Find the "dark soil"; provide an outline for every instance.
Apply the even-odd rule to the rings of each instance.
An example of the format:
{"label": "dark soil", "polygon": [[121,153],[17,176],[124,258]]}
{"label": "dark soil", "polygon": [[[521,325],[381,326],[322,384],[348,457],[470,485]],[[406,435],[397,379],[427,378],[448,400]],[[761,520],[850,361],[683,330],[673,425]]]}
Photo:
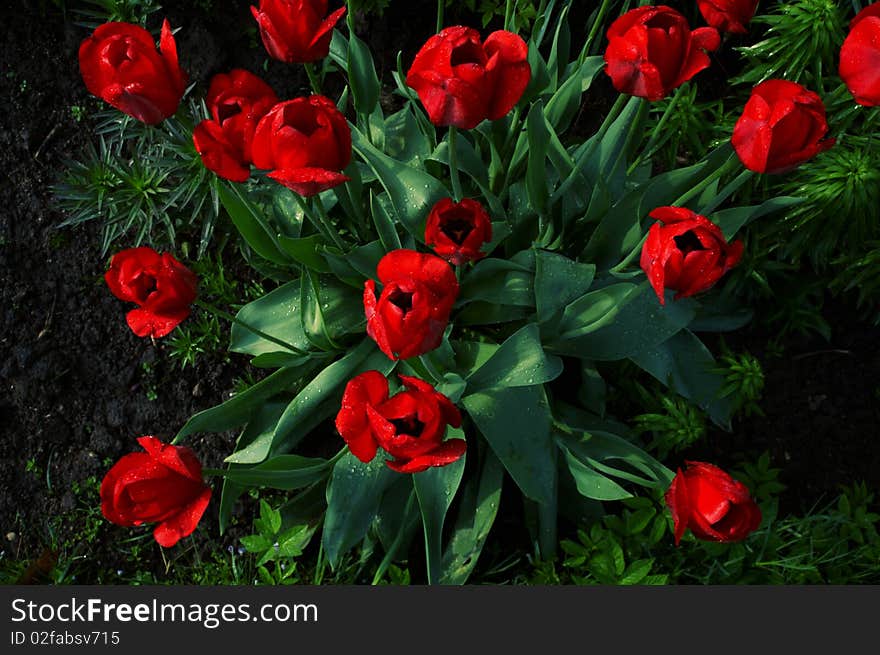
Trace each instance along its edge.
{"label": "dark soil", "polygon": [[[59,180],[65,158],[77,158],[91,137],[90,119],[75,120],[70,106],[99,107],[82,86],[76,59],[77,46],[87,33],[48,1],[12,0],[0,5],[0,22],[7,27],[2,46],[0,85],[0,244],[0,506],[0,549],[14,560],[36,559],[48,548],[76,533],[78,526],[62,525],[60,534],[49,535],[54,517],[69,516],[80,501],[73,488],[91,475],[101,479],[110,462],[137,448],[135,439],[147,433],[169,440],[190,416],[225,399],[245,366],[243,359],[203,358],[195,367],[180,371],[166,356],[167,345],[135,337],[123,321],[128,307],[109,293],[102,279],[108,261],[100,255],[99,225],[58,230],[62,216],[54,206],[50,186]],[[750,349],[765,365],[767,380],[762,406],[767,415],[737,422],[733,435],[715,431],[691,454],[725,465],[738,453],[757,454],[768,449],[788,488],[783,497],[784,506],[798,512],[842,484],[864,479],[876,487],[880,482],[880,450],[877,446],[880,330],[863,325],[845,305],[825,315],[835,332],[831,343],[793,337],[781,358],[764,358],[768,330],[750,330],[727,342]],[[248,10],[249,2],[223,2],[223,10],[201,11],[193,3],[168,1],[164,13],[177,29],[182,65],[203,90],[212,75],[238,65],[263,75],[281,97],[293,97],[305,89],[306,81],[296,68],[266,59]],[[359,28],[374,50],[380,74],[389,80],[399,48],[407,62],[433,28],[433,12],[416,2],[396,4],[383,18],[359,19]],[[107,524],[94,543],[83,544],[99,570],[125,569],[127,554],[113,544],[124,532]],[[231,435],[207,435],[189,441],[208,467],[218,466],[231,447]],[[216,502],[212,504],[199,538],[210,548],[226,547],[235,535],[216,539]],[[165,567],[156,547],[154,556],[155,572],[160,578]],[[584,17],[571,22],[576,33]]]}

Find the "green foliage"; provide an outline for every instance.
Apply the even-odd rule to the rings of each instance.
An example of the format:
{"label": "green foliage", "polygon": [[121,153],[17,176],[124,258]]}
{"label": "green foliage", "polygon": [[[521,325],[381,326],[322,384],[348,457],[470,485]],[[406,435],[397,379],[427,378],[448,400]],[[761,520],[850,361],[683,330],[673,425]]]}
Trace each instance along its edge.
{"label": "green foliage", "polygon": [[[285,529],[280,511],[271,508],[267,501],[261,499],[259,517],[254,520],[255,533],[241,538],[241,542],[248,552],[259,556],[256,563],[257,574],[265,584],[294,584],[300,581],[295,577],[296,569],[296,558],[301,555],[315,531],[315,527],[305,524],[291,526]],[[273,565],[271,571],[267,566],[270,562]]]}
{"label": "green foliage", "polygon": [[656,452],[661,459],[665,459],[669,453],[681,450],[704,438],[706,431],[704,414],[685,399],[677,396],[664,396],[656,400],[661,405],[662,413],[646,413],[635,416],[633,422],[636,430],[640,432],[649,432],[653,434],[653,439],[647,447]]}
{"label": "green foliage", "polygon": [[84,19],[78,24],[92,29],[104,23],[118,21],[145,25],[148,18],[154,13],[161,9],[161,5],[155,0],[81,0],[88,6],[84,8],[79,8],[72,10]]}
{"label": "green foliage", "polygon": [[463,8],[470,12],[478,14],[481,18],[482,27],[486,28],[494,19],[504,20],[508,6],[513,4],[512,22],[511,31],[521,33],[528,31],[537,17],[540,3],[536,0],[516,0],[512,2],[505,0],[445,0],[446,7]]}
{"label": "green foliage", "polygon": [[720,358],[721,365],[717,371],[725,377],[725,386],[720,393],[722,397],[732,396],[734,400],[734,411],[741,411],[746,417],[755,414],[763,416],[763,412],[758,402],[761,398],[764,386],[764,378],[762,366],[759,360],[747,352],[738,354],[731,352],[722,340],[723,353]]}
{"label": "green foliage", "polygon": [[57,201],[67,217],[60,225],[68,226],[98,219],[102,226],[102,254],[106,254],[113,245],[124,242],[128,245],[148,244],[158,249],[171,249],[185,236],[198,240],[199,256],[204,253],[211,239],[219,214],[219,204],[216,176],[204,167],[190,137],[192,122],[203,118],[202,109],[191,103],[189,107],[190,116],[184,119],[170,118],[154,129],[114,110],[100,113],[97,117],[98,146],[90,144],[82,160],[68,161],[61,182],[53,186]]}

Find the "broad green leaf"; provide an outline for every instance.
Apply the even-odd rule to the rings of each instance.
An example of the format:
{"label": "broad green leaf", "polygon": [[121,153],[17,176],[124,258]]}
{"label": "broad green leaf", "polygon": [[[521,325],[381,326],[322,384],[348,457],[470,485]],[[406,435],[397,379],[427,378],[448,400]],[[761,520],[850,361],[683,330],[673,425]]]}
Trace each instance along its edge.
{"label": "broad green leaf", "polygon": [[587,359],[606,361],[623,359],[652,348],[661,343],[689,324],[695,314],[695,302],[691,299],[672,300],[672,293],[667,294],[665,306],[660,303],[646,282],[637,287],[636,291],[626,296],[626,301],[615,310],[609,320],[602,320],[595,325],[599,328],[585,334],[554,343],[554,348],[559,347],[559,352]]}
{"label": "broad green leaf", "polygon": [[587,498],[602,501],[611,501],[631,497],[632,494],[619,485],[579,460],[567,449],[563,448],[567,465],[574,479],[580,494]]}
{"label": "broad green leaf", "polygon": [[736,207],[717,211],[708,218],[722,229],[726,239],[731,240],[742,227],[759,218],[777,211],[803,203],[804,198],[784,196],[768,199],[758,206]]}
{"label": "broad green leaf", "polygon": [[186,436],[199,432],[222,432],[242,425],[248,422],[265,401],[289,389],[302,377],[304,370],[300,366],[280,369],[246,390],[235,395],[224,403],[200,412],[190,418],[173,439],[173,443],[178,443]]}
{"label": "broad green leaf", "polygon": [[401,248],[401,243],[393,221],[383,205],[371,191],[370,196],[370,209],[375,227],[383,248],[387,252]]}
{"label": "broad green leaf", "polygon": [[294,260],[300,264],[310,269],[320,272],[328,272],[331,270],[319,251],[319,244],[323,244],[323,239],[317,235],[312,235],[307,237],[295,238],[283,236],[279,236],[278,241],[280,247]]}
{"label": "broad green leaf", "polygon": [[264,486],[276,489],[288,490],[303,488],[321,479],[329,474],[329,462],[323,459],[302,457],[298,455],[280,455],[255,466],[246,468],[240,467],[229,468],[224,473],[224,477],[239,484],[250,486]]}
{"label": "broad green leaf", "polygon": [[542,347],[538,325],[531,323],[516,332],[503,342],[498,350],[479,368],[471,373],[467,378],[469,392],[481,391],[496,387],[513,387],[539,385],[554,379],[561,374],[563,366],[561,359],[545,353]]}
{"label": "broad green leaf", "polygon": [[713,370],[717,367],[717,362],[701,340],[688,330],[683,330],[654,347],[630,358],[633,362],[678,393],[691,400],[707,413],[715,423],[722,427],[729,429],[733,406],[733,397],[720,398],[725,381],[723,375]]}
{"label": "broad green leaf", "polygon": [[498,458],[487,449],[479,478],[471,476],[465,486],[454,531],[443,555],[440,584],[464,584],[473,570],[497,515],[500,502],[504,469]]}
{"label": "broad green leaf", "polygon": [[412,235],[419,242],[423,242],[425,221],[430,210],[439,200],[450,195],[444,185],[424,170],[418,169],[391,158],[378,150],[368,142],[356,127],[352,127],[353,149],[370,167],[389,196],[397,219]]}
{"label": "broad green leaf", "polygon": [[513,479],[527,497],[544,504],[552,502],[555,475],[556,459],[555,447],[550,436],[551,417],[543,386],[531,386],[492,390],[468,395],[461,399],[461,403]]}
{"label": "broad green leaf", "polygon": [[[433,467],[412,477],[421,512],[425,543],[428,584],[437,584],[440,580],[442,561],[442,535],[445,518],[461,481],[464,470],[466,456],[464,455],[458,460],[443,467]],[[450,438],[463,437],[461,430],[450,429]]]}
{"label": "broad green leaf", "polygon": [[239,232],[247,243],[256,253],[270,262],[282,266],[290,265],[292,259],[278,246],[277,235],[260,214],[253,204],[246,200],[232,183],[218,185],[219,196],[220,200]]}
{"label": "broad green leaf", "polygon": [[631,302],[640,291],[638,285],[627,283],[616,283],[585,294],[565,307],[561,321],[558,327],[560,340],[571,340],[591,333],[610,323],[627,303]]}
{"label": "broad green leaf", "polygon": [[408,104],[401,110],[393,114],[386,119],[385,129],[386,137],[386,152],[392,158],[410,166],[417,167],[421,165],[422,161],[430,155],[431,149],[431,142],[421,129],[417,119],[413,113],[412,106]]}
{"label": "broad green leaf", "polygon": [[356,34],[351,33],[348,40],[347,59],[347,66],[348,78],[356,111],[360,114],[371,114],[378,103],[380,88],[380,84],[369,48]]}
{"label": "broad green leaf", "polygon": [[387,467],[383,455],[378,455],[369,463],[361,462],[349,452],[344,455],[335,465],[326,492],[327,509],[325,515],[322,536],[323,549],[332,567],[336,568],[342,555],[363,539],[378,510],[384,491],[398,475]]}
{"label": "broad green leaf", "polygon": [[532,105],[526,120],[526,136],[528,144],[528,163],[526,177],[526,186],[530,203],[539,214],[545,209],[549,195],[546,161],[549,139],[549,129],[544,117],[542,101],[538,101]]}
{"label": "broad green leaf", "polygon": [[367,338],[357,346],[348,351],[346,355],[324,369],[314,377],[290,403],[278,422],[270,443],[263,443],[265,452],[262,457],[254,462],[262,461],[269,452],[276,453],[283,453],[297,443],[318,424],[337,413],[343,390],[348,381],[358,374],[367,370],[378,370],[386,375],[392,371],[396,363],[378,350],[371,339]]}
{"label": "broad green leaf", "polygon": [[410,476],[399,475],[389,486],[385,492],[373,523],[372,528],[378,536],[387,557],[395,558],[395,553],[406,553],[421,523],[418,505]]}
{"label": "broad green leaf", "polygon": [[484,301],[497,304],[534,307],[534,266],[529,266],[510,259],[486,258],[477,263],[464,277],[461,283],[457,302],[459,306],[474,301]]}
{"label": "broad green leaf", "polygon": [[545,114],[552,128],[558,133],[563,133],[570,127],[581,105],[581,99],[584,92],[588,89],[598,72],[604,68],[605,62],[602,56],[586,57],[578,72],[569,76],[547,103]]}
{"label": "broad green leaf", "polygon": [[[298,279],[285,284],[241,308],[236,317],[240,321],[282,341],[300,350],[309,350],[310,343],[304,332],[299,318],[300,308],[300,284]],[[232,324],[229,351],[249,354],[254,356],[266,353],[285,352],[283,347],[256,334],[238,324]]]}
{"label": "broad green leaf", "polygon": [[362,292],[340,282],[333,276],[321,276],[306,270],[301,278],[300,316],[304,333],[312,344],[323,350],[339,350],[343,336],[357,332],[362,333],[365,320],[362,299]]}
{"label": "broad green leaf", "polygon": [[576,299],[587,293],[592,284],[596,269],[595,265],[580,263],[556,253],[538,249],[536,253],[536,262],[534,286],[538,321],[545,322],[557,312]]}

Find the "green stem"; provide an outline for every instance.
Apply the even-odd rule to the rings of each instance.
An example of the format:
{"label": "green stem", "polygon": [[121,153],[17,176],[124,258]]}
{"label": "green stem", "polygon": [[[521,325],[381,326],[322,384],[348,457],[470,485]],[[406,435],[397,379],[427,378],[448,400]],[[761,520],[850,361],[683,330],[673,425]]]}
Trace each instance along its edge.
{"label": "green stem", "polygon": [[591,48],[594,41],[604,23],[604,19],[610,7],[611,0],[603,0],[599,8],[579,57],[579,65],[582,65]]}
{"label": "green stem", "polygon": [[731,155],[728,160],[700,182],[677,199],[671,203],[671,206],[682,206],[701,193],[714,182],[719,179],[733,167],[738,164],[739,160],[735,155]]}
{"label": "green stem", "polygon": [[511,31],[513,27],[514,11],[514,0],[507,0],[505,10],[504,26],[504,30]]}
{"label": "green stem", "polygon": [[648,142],[641,152],[630,165],[627,171],[628,176],[645,160],[653,156],[662,143],[658,144],[666,124],[671,116],[674,109],[683,93],[685,85],[681,85],[676,89],[675,93],[666,107],[660,119],[652,132]]}
{"label": "green stem", "polygon": [[404,536],[407,531],[406,520],[414,504],[416,496],[415,491],[412,491],[409,497],[403,513],[404,520],[397,535],[379,565],[373,578],[372,585],[378,585],[381,579],[389,567],[400,546]]}
{"label": "green stem", "polygon": [[303,355],[307,355],[306,352],[280,339],[266,333],[242,321],[235,316],[218,308],[210,303],[197,299],[194,304],[209,312],[230,322],[236,324],[262,338],[297,354]]}
{"label": "green stem", "polygon": [[[293,193],[294,196],[304,214],[315,227],[318,231],[327,241],[333,242],[344,251],[344,246],[332,226],[328,226],[325,222],[324,217],[311,209],[303,197],[297,193]],[[320,208],[323,209],[323,204]]]}
{"label": "green stem", "polygon": [[444,23],[444,16],[445,4],[446,0],[437,0],[437,11],[436,28],[436,32],[439,33],[443,29]]}
{"label": "green stem", "polygon": [[345,252],[346,248],[344,243],[339,236],[332,223],[327,213],[326,209],[319,194],[314,195],[314,204],[317,208],[320,220],[329,234],[334,243],[341,251]]}
{"label": "green stem", "polygon": [[702,209],[703,213],[707,215],[716,209],[728,198],[752,178],[757,174],[752,171],[745,168],[739,175],[726,185],[712,201],[709,205]]}
{"label": "green stem", "polygon": [[454,201],[459,203],[462,199],[462,191],[457,164],[456,147],[457,128],[450,125],[448,142],[449,148],[449,167]]}
{"label": "green stem", "polygon": [[303,64],[310,82],[313,93],[317,95],[323,95],[320,79],[313,63],[309,62]]}

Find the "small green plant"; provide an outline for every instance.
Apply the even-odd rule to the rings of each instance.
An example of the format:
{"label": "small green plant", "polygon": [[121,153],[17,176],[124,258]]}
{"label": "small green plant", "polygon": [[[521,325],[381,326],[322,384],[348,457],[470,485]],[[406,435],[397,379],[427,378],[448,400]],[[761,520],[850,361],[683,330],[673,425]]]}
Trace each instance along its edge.
{"label": "small green plant", "polygon": [[161,5],[155,0],[83,0],[90,7],[74,9],[74,12],[82,17],[82,21],[77,24],[93,29],[103,23],[115,21],[133,23],[144,25],[150,16],[161,9]]}
{"label": "small green plant", "polygon": [[158,399],[158,384],[157,375],[155,369],[155,362],[149,361],[141,361],[142,381],[145,394],[147,399],[152,402]]}
{"label": "small green plant", "polygon": [[72,105],[70,108],[72,117],[78,124],[85,117],[86,111],[84,108],[78,105]]}
{"label": "small green plant", "polygon": [[721,391],[720,398],[733,397],[735,412],[742,412],[745,416],[758,415],[765,415],[759,404],[764,389],[764,375],[760,361],[749,353],[745,352],[738,354],[731,352],[722,340],[722,353],[720,357],[720,366],[716,370],[725,377],[725,385]]}
{"label": "small green plant", "polygon": [[[297,583],[295,558],[301,555],[315,531],[316,526],[305,524],[283,528],[282,516],[280,511],[272,508],[266,500],[260,499],[260,516],[254,520],[254,534],[240,538],[241,542],[248,552],[257,555],[256,569],[260,579],[263,583],[272,585]],[[266,566],[270,563],[274,564],[271,569]]]}
{"label": "small green plant", "polygon": [[652,401],[653,406],[659,404],[660,411],[640,414],[634,417],[633,421],[636,430],[643,433],[648,432],[654,436],[647,448],[657,452],[661,460],[671,452],[681,450],[703,438],[706,432],[705,416],[701,411],[685,399],[678,396],[665,395]]}

